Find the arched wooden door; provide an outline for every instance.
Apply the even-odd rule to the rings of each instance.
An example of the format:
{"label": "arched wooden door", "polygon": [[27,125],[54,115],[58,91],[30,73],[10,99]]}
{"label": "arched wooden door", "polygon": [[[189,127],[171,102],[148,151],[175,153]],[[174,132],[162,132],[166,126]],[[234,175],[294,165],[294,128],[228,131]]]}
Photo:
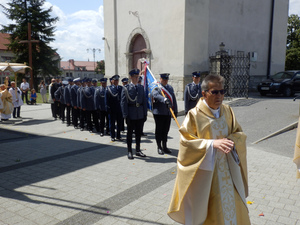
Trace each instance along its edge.
{"label": "arched wooden door", "polygon": [[129,68],[129,72],[131,69],[138,68],[141,72],[143,69],[143,65],[140,61],[139,59],[144,58],[146,58],[147,55],[145,51],[146,51],[146,43],[142,35],[140,34],[138,34],[133,38],[131,47],[130,52],[132,55],[132,63],[131,67],[133,68]]}

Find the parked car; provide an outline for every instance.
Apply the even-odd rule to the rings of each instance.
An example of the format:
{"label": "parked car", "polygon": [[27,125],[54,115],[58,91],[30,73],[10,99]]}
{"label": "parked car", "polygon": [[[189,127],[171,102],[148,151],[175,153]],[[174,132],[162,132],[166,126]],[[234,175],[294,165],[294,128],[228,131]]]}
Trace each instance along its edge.
{"label": "parked car", "polygon": [[264,80],[260,83],[259,84],[257,88],[261,95],[264,96],[267,94],[282,94],[285,96],[293,96],[296,92],[300,92],[300,71],[288,70],[290,71],[287,71],[279,72],[272,76],[268,79]]}

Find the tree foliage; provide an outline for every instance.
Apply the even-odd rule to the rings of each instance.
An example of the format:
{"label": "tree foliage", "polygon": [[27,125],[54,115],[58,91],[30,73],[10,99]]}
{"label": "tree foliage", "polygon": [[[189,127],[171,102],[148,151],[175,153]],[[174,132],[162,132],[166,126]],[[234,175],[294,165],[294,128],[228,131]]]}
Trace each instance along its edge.
{"label": "tree foliage", "polygon": [[97,66],[96,66],[95,70],[97,73],[101,73],[101,74],[105,75],[105,62],[106,61],[102,60],[97,62]]}
{"label": "tree foliage", "polygon": [[15,61],[20,63],[27,62],[29,65],[29,47],[28,43],[18,43],[22,40],[28,40],[28,22],[31,23],[31,39],[40,41],[37,43],[33,43],[32,48],[33,76],[35,81],[39,73],[46,76],[59,74],[59,63],[60,59],[56,52],[56,49],[51,48],[49,44],[54,41],[54,35],[55,27],[52,25],[58,21],[58,17],[52,18],[50,14],[53,8],[45,9],[43,7],[45,0],[11,0],[7,7],[1,4],[0,4],[6,17],[12,21],[12,23],[7,25],[8,26],[2,25],[1,32],[10,34],[10,43],[7,48],[12,51],[16,56]]}
{"label": "tree foliage", "polygon": [[293,14],[291,15],[290,15],[288,19],[287,34],[287,47],[286,56],[285,69],[288,70],[300,70],[300,17],[297,15]]}

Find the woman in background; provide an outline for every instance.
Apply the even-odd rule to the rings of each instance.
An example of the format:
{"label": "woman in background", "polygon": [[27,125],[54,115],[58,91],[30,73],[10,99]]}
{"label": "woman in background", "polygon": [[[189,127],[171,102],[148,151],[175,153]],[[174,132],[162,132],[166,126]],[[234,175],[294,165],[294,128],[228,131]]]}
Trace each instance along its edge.
{"label": "woman in background", "polygon": [[39,83],[40,92],[42,97],[43,103],[47,103],[47,98],[46,97],[47,91],[46,86],[43,80],[42,80],[40,84]]}
{"label": "woman in background", "polygon": [[36,105],[36,101],[37,95],[35,89],[33,89],[31,90],[30,99],[31,105]]}

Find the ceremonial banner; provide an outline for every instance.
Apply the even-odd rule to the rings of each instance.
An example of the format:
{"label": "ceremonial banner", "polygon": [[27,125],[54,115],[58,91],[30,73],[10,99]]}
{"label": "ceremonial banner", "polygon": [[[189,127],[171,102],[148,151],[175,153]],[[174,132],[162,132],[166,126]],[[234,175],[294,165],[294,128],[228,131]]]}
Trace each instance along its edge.
{"label": "ceremonial banner", "polygon": [[152,91],[156,88],[158,88],[159,84],[154,76],[150,70],[148,66],[148,64],[145,60],[145,69],[143,83],[145,90],[145,92],[147,100],[147,105],[148,109],[152,111],[152,99],[151,95]]}

